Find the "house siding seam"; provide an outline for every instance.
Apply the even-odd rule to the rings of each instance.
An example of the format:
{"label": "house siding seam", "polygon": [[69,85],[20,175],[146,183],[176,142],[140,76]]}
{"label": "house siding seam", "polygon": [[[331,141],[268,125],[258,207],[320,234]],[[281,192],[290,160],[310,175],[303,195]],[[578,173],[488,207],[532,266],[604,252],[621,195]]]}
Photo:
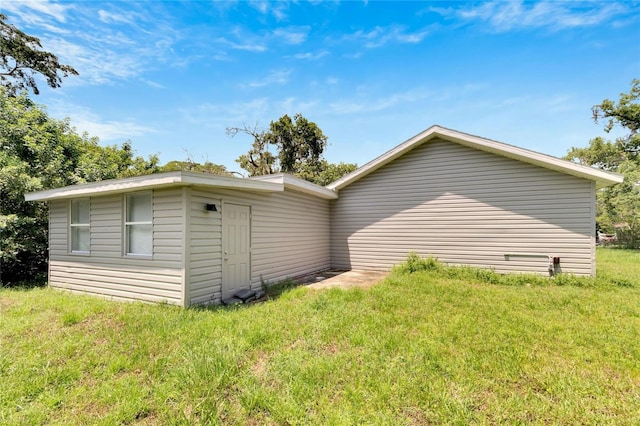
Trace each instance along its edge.
{"label": "house siding seam", "polygon": [[494,268],[498,272],[530,272],[547,274],[549,261],[543,257],[504,257],[510,253],[536,253],[561,257],[561,271],[582,275],[592,275],[593,231],[592,182],[450,142],[436,139],[420,146],[341,190],[338,199],[331,202],[331,266],[340,269],[387,269],[404,260],[409,252],[414,251],[423,256],[435,256],[444,262]]}
{"label": "house siding seam", "polygon": [[183,218],[181,198],[181,189],[159,190],[153,192],[154,247],[152,259],[138,259],[131,257],[122,256],[123,244],[123,194],[91,197],[91,252],[87,255],[71,255],[68,250],[68,200],[58,200],[50,201],[50,223],[51,235],[49,283],[52,287],[99,295],[119,300],[140,300],[181,304],[182,292],[182,226]]}

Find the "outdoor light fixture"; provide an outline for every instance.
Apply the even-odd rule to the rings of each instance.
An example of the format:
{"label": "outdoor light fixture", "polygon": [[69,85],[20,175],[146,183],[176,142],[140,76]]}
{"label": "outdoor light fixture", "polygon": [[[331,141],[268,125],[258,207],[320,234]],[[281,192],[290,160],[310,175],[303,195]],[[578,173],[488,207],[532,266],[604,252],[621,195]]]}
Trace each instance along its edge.
{"label": "outdoor light fixture", "polygon": [[206,210],[209,211],[214,211],[214,212],[218,211],[215,204],[206,204],[205,207]]}

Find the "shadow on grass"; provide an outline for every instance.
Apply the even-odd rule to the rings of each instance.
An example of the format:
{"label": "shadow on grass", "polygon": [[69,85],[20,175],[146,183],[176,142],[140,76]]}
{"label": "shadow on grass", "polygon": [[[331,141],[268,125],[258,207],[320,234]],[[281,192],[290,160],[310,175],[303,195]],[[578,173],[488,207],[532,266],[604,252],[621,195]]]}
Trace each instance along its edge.
{"label": "shadow on grass", "polygon": [[270,300],[275,300],[287,293],[297,288],[306,285],[304,284],[292,279],[286,279],[273,284],[263,283],[262,287],[264,294],[261,298],[245,303],[241,303],[227,306],[222,304],[196,305],[190,307],[187,309],[213,311],[224,310],[224,311],[248,308],[257,304]]}
{"label": "shadow on grass", "polygon": [[263,286],[268,299],[276,299],[280,297],[284,294],[289,292],[294,289],[304,285],[304,284],[299,282],[292,279],[285,279],[285,280],[272,284],[268,284]]}
{"label": "shadow on grass", "polygon": [[46,277],[41,278],[33,280],[26,281],[12,282],[0,282],[0,288],[9,289],[17,291],[26,291],[38,288],[42,288],[46,287],[48,283]]}

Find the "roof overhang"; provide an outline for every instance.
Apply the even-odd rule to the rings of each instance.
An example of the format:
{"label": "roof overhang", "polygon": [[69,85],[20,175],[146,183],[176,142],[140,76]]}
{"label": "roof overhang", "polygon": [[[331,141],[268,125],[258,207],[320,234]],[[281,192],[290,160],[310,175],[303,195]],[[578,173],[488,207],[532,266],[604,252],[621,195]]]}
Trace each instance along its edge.
{"label": "roof overhang", "polygon": [[25,201],[43,201],[112,194],[142,190],[184,186],[190,186],[211,187],[256,192],[281,192],[285,190],[285,185],[281,183],[200,173],[177,171],[120,179],[108,180],[70,186],[54,189],[35,192],[25,194]]}
{"label": "roof overhang", "polygon": [[434,139],[442,139],[487,152],[506,157],[578,177],[594,181],[597,188],[600,188],[623,182],[623,178],[621,175],[581,165],[544,154],[507,144],[437,126],[433,126],[415,136],[345,176],[328,185],[328,189],[337,191],[362,178],[387,164],[417,147]]}
{"label": "roof overhang", "polygon": [[330,189],[296,177],[288,174],[275,174],[271,175],[268,175],[252,177],[250,179],[255,181],[276,183],[283,185],[285,189],[293,190],[325,199],[337,199],[338,197],[337,193]]}

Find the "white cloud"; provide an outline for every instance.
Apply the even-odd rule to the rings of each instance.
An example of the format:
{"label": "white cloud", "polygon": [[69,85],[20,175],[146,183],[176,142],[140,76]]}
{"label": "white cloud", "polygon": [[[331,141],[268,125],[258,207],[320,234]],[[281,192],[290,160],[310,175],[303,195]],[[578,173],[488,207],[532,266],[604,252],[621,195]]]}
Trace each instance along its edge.
{"label": "white cloud", "polygon": [[179,109],[179,111],[187,122],[194,126],[205,128],[218,127],[239,126],[246,124],[250,126],[260,124],[255,120],[259,120],[269,116],[270,104],[268,98],[261,97],[246,101],[226,102],[222,102],[218,104],[210,103],[204,103],[194,107],[187,107]]}
{"label": "white cloud", "polygon": [[263,52],[267,50],[266,46],[262,44],[257,44],[249,43],[243,44],[239,43],[229,42],[229,45],[234,49],[247,51],[254,52]]}
{"label": "white cloud", "polygon": [[427,37],[431,32],[429,28],[424,28],[418,31],[409,32],[402,26],[395,25],[387,27],[377,26],[369,31],[360,30],[352,34],[346,35],[344,39],[363,43],[366,48],[374,48],[381,47],[391,42],[414,44],[419,43]]}
{"label": "white cloud", "polygon": [[145,79],[141,79],[142,82],[153,88],[162,89],[166,88],[165,86],[159,83],[155,82],[151,80]]}
{"label": "white cloud", "polygon": [[231,33],[237,38],[245,41],[239,42],[232,41],[224,37],[221,37],[216,40],[218,43],[226,45],[233,49],[259,53],[267,50],[266,45],[260,40],[255,37],[242,34],[242,32],[239,28],[235,28]]}
{"label": "white cloud", "polygon": [[279,21],[282,21],[288,18],[288,13],[289,3],[285,1],[250,1],[249,3],[253,8],[265,16],[270,14]]}
{"label": "white cloud", "polygon": [[315,101],[301,101],[294,97],[289,97],[276,104],[275,109],[277,111],[283,111],[283,113],[287,113],[291,114],[300,112],[304,115],[319,104]]}
{"label": "white cloud", "polygon": [[627,11],[626,7],[619,3],[588,3],[589,7],[584,7],[584,3],[559,2],[545,1],[537,3],[527,3],[521,0],[508,1],[510,2],[492,1],[473,7],[458,9],[431,9],[443,15],[454,15],[466,21],[482,21],[490,24],[493,29],[500,32],[521,28],[536,28],[547,27],[555,30],[596,25],[610,20],[615,17],[624,15]]}
{"label": "white cloud", "polygon": [[261,79],[252,81],[246,84],[241,85],[245,87],[255,88],[262,87],[270,85],[282,85],[287,83],[292,72],[291,70],[279,70],[277,71],[273,71]]}
{"label": "white cloud", "polygon": [[155,129],[130,122],[125,122],[109,121],[105,122],[74,116],[71,122],[76,128],[82,131],[87,131],[90,136],[98,136],[101,141],[108,143],[121,142],[127,140],[136,136],[140,136],[156,132]]}
{"label": "white cloud", "polygon": [[265,1],[251,1],[250,3],[252,7],[256,9],[258,11],[263,14],[267,14],[269,10],[268,7],[268,3]]}
{"label": "white cloud", "polygon": [[70,123],[80,133],[86,132],[91,137],[97,136],[104,143],[119,143],[134,137],[157,132],[154,128],[141,125],[131,121],[106,120],[102,118],[87,107],[59,102],[54,101],[49,106],[49,110],[52,116],[61,118],[66,117],[70,117]]}
{"label": "white cloud", "polygon": [[279,28],[273,31],[273,35],[277,38],[282,39],[285,43],[293,45],[297,45],[306,42],[310,28],[307,26],[303,26],[301,27],[297,27]]}
{"label": "white cloud", "polygon": [[55,3],[44,1],[22,1],[18,2],[12,1],[5,1],[2,5],[2,9],[17,15],[25,22],[31,24],[37,24],[41,23],[45,20],[41,15],[46,15],[53,18],[58,21],[64,23],[67,19],[67,11],[73,8],[73,6],[60,3]]}
{"label": "white cloud", "polygon": [[304,43],[307,39],[310,28],[305,26],[280,28],[260,34],[255,34],[245,28],[240,26],[236,26],[224,37],[220,37],[215,40],[218,43],[237,50],[259,53],[269,50],[268,46],[274,42],[279,42],[291,45],[298,45]]}
{"label": "white cloud", "polygon": [[313,60],[317,60],[323,57],[328,55],[330,53],[326,50],[321,50],[321,51],[314,53],[308,52],[295,54],[293,57],[296,59]]}
{"label": "white cloud", "polygon": [[408,91],[393,94],[375,99],[369,99],[365,97],[360,97],[355,100],[345,100],[336,102],[329,105],[332,112],[338,114],[356,114],[366,112],[376,112],[383,111],[403,103],[412,103],[432,96],[432,92],[424,88],[417,88]]}
{"label": "white cloud", "polygon": [[346,98],[329,104],[330,111],[335,114],[351,114],[374,113],[386,111],[401,110],[403,105],[412,110],[417,106],[440,104],[450,104],[459,99],[473,98],[475,94],[489,88],[486,83],[468,83],[449,87],[440,87],[436,90],[424,86],[420,86],[407,90],[380,96],[372,96],[371,93],[379,93],[377,88],[373,88],[368,85],[362,85],[355,87],[355,95],[351,98]]}
{"label": "white cloud", "polygon": [[344,54],[341,56],[345,58],[348,59],[360,59],[358,58],[362,57],[362,52],[354,52],[356,53]]}
{"label": "white cloud", "polygon": [[217,61],[230,61],[231,59],[227,52],[220,50],[222,51],[215,52],[212,56],[213,59]]}
{"label": "white cloud", "polygon": [[183,115],[183,119],[188,122],[191,127],[202,129],[213,129],[222,134],[221,130],[230,127],[240,127],[245,126],[259,130],[267,128],[270,122],[284,114],[292,115],[299,112],[309,118],[316,112],[319,102],[291,97],[273,99],[268,97],[260,97],[251,99],[237,101],[220,99],[217,103],[204,103],[194,107],[188,106],[178,110]]}
{"label": "white cloud", "polygon": [[101,9],[98,13],[100,21],[107,23],[132,23],[133,20],[131,15],[120,14],[108,12]]}
{"label": "white cloud", "polygon": [[72,63],[74,67],[81,75],[69,80],[68,84],[73,84],[78,80],[87,82],[91,84],[105,84],[120,79],[126,79],[137,76],[143,73],[144,69],[140,56],[135,54],[124,54],[115,50],[104,49],[104,46],[98,47],[84,46],[77,44],[58,38],[52,39],[43,39],[43,46],[55,52],[65,52],[59,56],[65,62]]}
{"label": "white cloud", "polygon": [[49,24],[45,23],[40,23],[39,26],[46,31],[57,34],[62,35],[68,35],[72,32],[64,28]]}
{"label": "white cloud", "polygon": [[[39,35],[44,50],[54,52],[59,58],[61,63],[70,64],[79,72],[81,76],[67,79],[64,85],[93,84],[106,84],[143,75],[154,62],[167,63],[174,67],[176,61],[168,61],[174,57],[173,46],[180,35],[172,26],[164,21],[161,10],[154,14],[144,13],[130,5],[120,8],[118,4],[112,4],[110,9],[92,7],[92,3],[78,3],[71,5],[63,3],[35,2],[4,2],[3,7],[31,34]],[[32,31],[31,27],[37,28],[41,31]]]}

